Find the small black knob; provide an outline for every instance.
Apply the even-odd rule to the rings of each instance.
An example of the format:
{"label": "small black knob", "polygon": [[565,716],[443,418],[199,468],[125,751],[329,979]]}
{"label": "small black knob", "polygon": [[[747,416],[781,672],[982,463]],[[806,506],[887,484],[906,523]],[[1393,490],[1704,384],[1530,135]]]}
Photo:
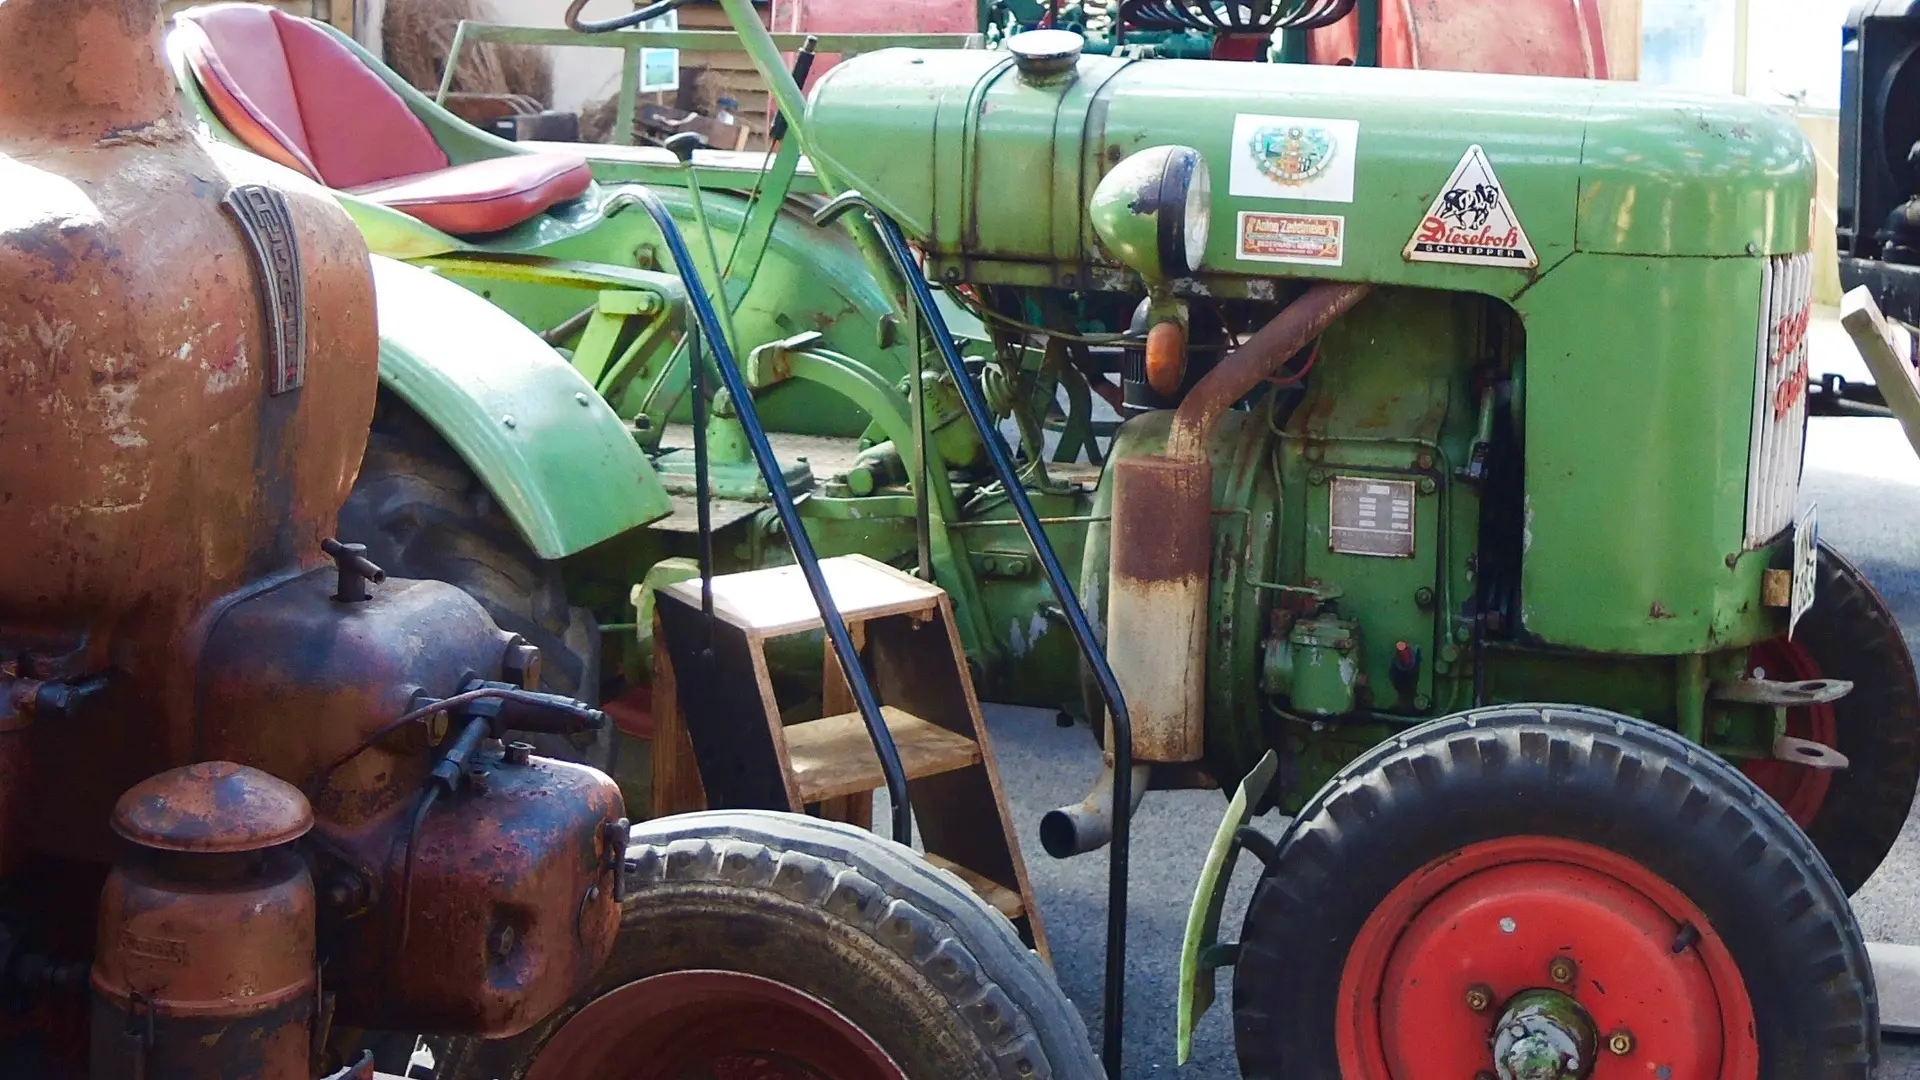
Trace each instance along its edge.
{"label": "small black knob", "polygon": [[697,150],[706,148],[705,140],[698,132],[684,131],[668,137],[662,145],[675,155],[683,165],[690,164]]}
{"label": "small black knob", "polygon": [[356,543],[343,543],[328,537],[321,543],[322,551],[334,560],[337,573],[336,592],[331,599],[343,603],[365,602],[370,596],[367,587],[368,581],[377,584],[386,581],[386,572],[366,557],[367,546]]}

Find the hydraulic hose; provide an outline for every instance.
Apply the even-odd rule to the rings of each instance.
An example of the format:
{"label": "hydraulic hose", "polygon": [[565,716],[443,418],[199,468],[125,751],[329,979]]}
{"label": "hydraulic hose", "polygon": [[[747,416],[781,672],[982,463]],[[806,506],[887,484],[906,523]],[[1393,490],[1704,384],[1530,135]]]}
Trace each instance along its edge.
{"label": "hydraulic hose", "polygon": [[662,0],[608,20],[590,21],[581,18],[580,13],[591,0],[572,0],[565,13],[564,21],[567,28],[580,33],[605,33],[629,28],[650,21],[684,6],[689,0]]}

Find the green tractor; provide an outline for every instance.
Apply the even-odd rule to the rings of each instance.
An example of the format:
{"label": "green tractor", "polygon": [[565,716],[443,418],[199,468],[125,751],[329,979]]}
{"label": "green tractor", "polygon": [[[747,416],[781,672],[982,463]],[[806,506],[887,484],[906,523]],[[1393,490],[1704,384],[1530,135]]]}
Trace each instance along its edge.
{"label": "green tractor", "polygon": [[[1235,793],[1197,889],[1183,959],[1182,1040],[1231,966],[1237,1052],[1248,1077],[1867,1077],[1879,1054],[1872,973],[1847,901],[1893,845],[1920,781],[1920,686],[1894,620],[1865,579],[1796,512],[1805,424],[1813,162],[1788,120],[1748,104],[1597,82],[1087,56],[1073,33],[1020,33],[997,50],[816,43],[849,55],[804,98],[780,54],[813,46],[768,35],[746,0],[722,3],[775,96],[785,135],[764,159],[579,147],[585,164],[466,129],[331,30],[235,4],[187,14],[173,44],[181,81],[217,134],[313,172],[339,191],[380,260],[383,406],[344,530],[397,573],[455,581],[560,660],[550,685],[629,701],[652,679],[656,621],[675,582],[797,562],[825,634],[765,657],[781,710],[823,694],[821,649],[838,657],[904,829],[907,782],[874,686],[899,686],[841,625],[818,559],[852,553],[913,570],[944,589],[980,697],[1063,709],[1102,739],[1110,766],[1093,792],[1047,816],[1040,839],[1058,857],[1114,845],[1105,1020],[1108,1068],[1118,1069],[1129,812],[1148,788],[1216,786]],[[565,40],[721,48],[712,35],[628,29],[679,4],[667,0]],[[1256,856],[1262,879],[1236,941],[1219,940],[1224,888],[1241,851]],[[233,13],[271,22],[285,79],[240,62]],[[295,92],[315,70],[336,76],[327,109]],[[1294,816],[1278,840],[1244,826],[1270,806]],[[922,825],[939,807],[916,787]]]}

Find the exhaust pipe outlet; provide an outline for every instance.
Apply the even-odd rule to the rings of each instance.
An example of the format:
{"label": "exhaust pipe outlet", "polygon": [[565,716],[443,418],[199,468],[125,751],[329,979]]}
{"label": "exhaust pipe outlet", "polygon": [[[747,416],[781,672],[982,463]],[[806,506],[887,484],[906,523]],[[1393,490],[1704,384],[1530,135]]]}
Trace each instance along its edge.
{"label": "exhaust pipe outlet", "polygon": [[[1114,823],[1113,813],[1115,772],[1111,753],[1105,755],[1103,768],[1093,787],[1081,802],[1049,811],[1041,819],[1040,832],[1043,848],[1052,858],[1063,859],[1091,852],[1107,845],[1112,839]],[[1150,766],[1138,765],[1131,770],[1129,819],[1140,805],[1148,786]]]}

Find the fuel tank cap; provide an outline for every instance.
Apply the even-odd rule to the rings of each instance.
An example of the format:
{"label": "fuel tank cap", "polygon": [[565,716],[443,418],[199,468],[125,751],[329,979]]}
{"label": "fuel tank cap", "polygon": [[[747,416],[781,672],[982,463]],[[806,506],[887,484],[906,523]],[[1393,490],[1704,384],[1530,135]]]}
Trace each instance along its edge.
{"label": "fuel tank cap", "polygon": [[142,847],[170,851],[213,854],[254,851],[291,842],[308,832],[315,823],[310,803],[297,787],[258,769],[224,761],[201,762],[161,773],[128,789],[118,800],[112,822],[116,833]]}
{"label": "fuel tank cap", "polygon": [[1071,71],[1084,50],[1084,39],[1080,34],[1058,29],[1043,29],[1018,33],[1007,40],[1007,49],[1015,58],[1016,66],[1026,80],[1035,82],[1052,80]]}

